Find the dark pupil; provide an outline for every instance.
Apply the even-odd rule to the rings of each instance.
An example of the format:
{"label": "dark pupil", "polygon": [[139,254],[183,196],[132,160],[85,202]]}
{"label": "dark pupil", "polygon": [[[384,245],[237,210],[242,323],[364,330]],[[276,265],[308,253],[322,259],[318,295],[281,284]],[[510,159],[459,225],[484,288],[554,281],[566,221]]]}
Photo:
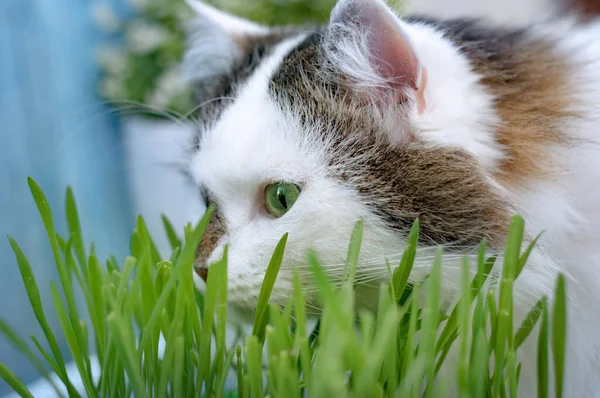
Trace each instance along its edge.
{"label": "dark pupil", "polygon": [[285,196],[285,188],[281,186],[277,188],[277,197],[280,202],[285,209],[287,209],[287,202]]}

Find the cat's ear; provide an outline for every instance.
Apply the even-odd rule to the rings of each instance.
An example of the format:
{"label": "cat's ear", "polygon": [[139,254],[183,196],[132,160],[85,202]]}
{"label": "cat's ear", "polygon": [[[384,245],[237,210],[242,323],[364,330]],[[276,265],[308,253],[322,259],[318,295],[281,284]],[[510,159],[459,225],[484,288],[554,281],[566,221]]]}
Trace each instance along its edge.
{"label": "cat's ear", "polygon": [[326,35],[326,55],[334,67],[355,91],[371,103],[375,103],[384,108],[392,108],[399,104],[414,106],[420,114],[425,108],[425,91],[427,71],[421,63],[405,25],[389,8],[382,0],[340,0],[333,10]]}
{"label": "cat's ear", "polygon": [[200,0],[187,0],[188,5],[195,11],[196,16],[189,30],[187,50],[183,61],[184,74],[187,79],[198,82],[228,72],[237,60],[244,55],[246,46],[255,37],[269,34],[269,28],[227,13],[207,4]]}

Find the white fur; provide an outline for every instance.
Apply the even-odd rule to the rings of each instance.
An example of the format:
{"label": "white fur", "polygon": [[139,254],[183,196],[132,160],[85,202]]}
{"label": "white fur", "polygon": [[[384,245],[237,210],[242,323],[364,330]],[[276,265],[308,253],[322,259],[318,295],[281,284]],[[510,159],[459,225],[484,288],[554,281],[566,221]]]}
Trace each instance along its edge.
{"label": "white fur", "polygon": [[[361,217],[366,221],[360,273],[366,285],[386,277],[384,257],[397,262],[404,247],[401,237],[385,228],[353,191],[328,177],[324,158],[327,146],[302,131],[294,109],[282,109],[268,93],[269,80],[283,59],[304,37],[300,36],[281,42],[256,71],[221,117],[203,136],[200,150],[189,167],[198,183],[207,187],[218,200],[219,208],[227,221],[227,231],[209,260],[219,260],[225,246],[229,244],[229,297],[234,308],[246,312],[253,310],[265,270],[275,245],[284,233],[290,233],[281,273],[273,294],[274,300],[281,302],[291,295],[291,269],[306,262],[306,248],[316,249],[334,279],[341,275],[351,230],[356,220]],[[538,31],[555,33],[560,40],[558,51],[572,51],[578,59],[588,64],[580,69],[573,90],[588,107],[584,111],[587,118],[565,128],[591,143],[575,148],[554,148],[566,165],[552,182],[532,181],[519,191],[491,180],[507,197],[517,211],[525,217],[529,235],[547,231],[515,286],[516,325],[543,294],[552,294],[557,274],[561,272],[567,275],[569,305],[566,397],[600,397],[600,316],[597,312],[600,295],[600,195],[600,150],[598,146],[600,85],[600,23],[585,27],[552,25]],[[492,107],[493,98],[478,82],[478,78],[455,47],[432,28],[398,21],[429,74],[425,95],[427,107],[422,114],[411,110],[409,117],[421,139],[440,145],[460,147],[474,154],[489,175],[503,155],[502,148],[495,142],[494,127],[499,121]],[[330,60],[350,72],[367,87],[381,85],[369,63],[369,53],[361,39],[365,31],[358,31],[335,43],[338,52]],[[262,194],[266,184],[282,180],[298,182],[303,185],[303,192],[294,207],[282,218],[274,219],[265,213]],[[535,397],[536,345],[532,339],[523,349],[520,358],[524,363],[520,392],[523,397]],[[445,290],[449,293],[458,290],[458,257],[445,256]],[[431,263],[431,251],[421,250],[413,277],[423,276]],[[306,290],[310,295],[315,289],[309,285]],[[337,7],[342,7],[351,0],[344,0]],[[361,297],[368,302],[371,297],[367,294]]]}
{"label": "white fur", "polygon": [[475,17],[484,18],[503,26],[525,26],[536,22],[540,22],[554,15],[564,1],[560,0],[449,0],[445,1],[435,0],[402,0],[402,10],[410,14],[416,14],[432,16],[444,19],[454,18]]}

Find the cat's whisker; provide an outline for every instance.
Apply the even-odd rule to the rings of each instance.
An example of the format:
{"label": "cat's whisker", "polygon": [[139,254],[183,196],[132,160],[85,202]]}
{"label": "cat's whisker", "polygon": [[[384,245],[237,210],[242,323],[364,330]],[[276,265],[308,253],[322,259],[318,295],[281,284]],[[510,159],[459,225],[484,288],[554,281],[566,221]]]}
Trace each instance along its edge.
{"label": "cat's whisker", "polygon": [[[194,107],[181,117],[182,120],[185,121],[189,119],[192,115],[203,107],[217,101],[224,100],[230,100],[232,101],[236,99],[233,97],[226,96],[222,96],[220,97],[213,98],[211,99],[203,102]],[[193,119],[197,124],[200,120]]]}
{"label": "cat's whisker", "polygon": [[147,104],[136,101],[123,99],[125,100],[118,100],[107,102],[107,104],[117,105],[118,104],[137,106],[141,109],[146,109],[151,111],[158,115],[162,116],[168,119],[174,123],[180,125],[183,123],[181,114],[177,112],[171,110],[163,109]]}
{"label": "cat's whisker", "polygon": [[[361,259],[357,267],[359,269],[370,270],[378,268],[388,269],[384,259],[378,258],[376,259]],[[347,267],[346,263],[326,263],[321,266],[329,272],[336,272],[343,273]],[[431,266],[437,255],[428,255],[426,256],[417,256],[415,259],[415,265],[420,266]],[[458,254],[444,254],[442,257],[442,261],[455,260],[461,260],[466,256],[468,257],[474,255]],[[393,254],[388,257],[388,261],[392,270],[396,268],[401,256],[403,252],[401,252],[395,255]],[[301,270],[310,270],[310,266],[306,265],[300,266],[296,265],[290,266],[282,266],[281,270],[292,270],[296,269]],[[389,260],[394,257],[399,257],[396,259]]]}

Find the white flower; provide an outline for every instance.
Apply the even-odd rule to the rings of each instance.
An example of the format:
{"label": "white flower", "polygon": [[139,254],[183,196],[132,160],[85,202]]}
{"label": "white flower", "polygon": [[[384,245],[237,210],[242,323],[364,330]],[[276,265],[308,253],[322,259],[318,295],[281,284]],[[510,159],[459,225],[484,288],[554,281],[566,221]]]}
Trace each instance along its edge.
{"label": "white flower", "polygon": [[104,2],[94,2],[92,5],[92,13],[94,20],[99,27],[110,33],[116,32],[120,26],[120,21],[118,17],[114,11],[108,3]]}
{"label": "white flower", "polygon": [[123,50],[118,47],[114,46],[110,46],[106,45],[99,48],[96,52],[96,57],[99,64],[101,68],[105,70],[108,74],[120,75],[125,73],[127,66],[127,59],[126,55]]}
{"label": "white flower", "polygon": [[150,105],[160,108],[165,108],[171,103],[174,98],[185,93],[187,89],[187,85],[181,75],[181,71],[179,67],[172,67],[166,71],[157,79],[156,86],[154,90],[147,99]]}

